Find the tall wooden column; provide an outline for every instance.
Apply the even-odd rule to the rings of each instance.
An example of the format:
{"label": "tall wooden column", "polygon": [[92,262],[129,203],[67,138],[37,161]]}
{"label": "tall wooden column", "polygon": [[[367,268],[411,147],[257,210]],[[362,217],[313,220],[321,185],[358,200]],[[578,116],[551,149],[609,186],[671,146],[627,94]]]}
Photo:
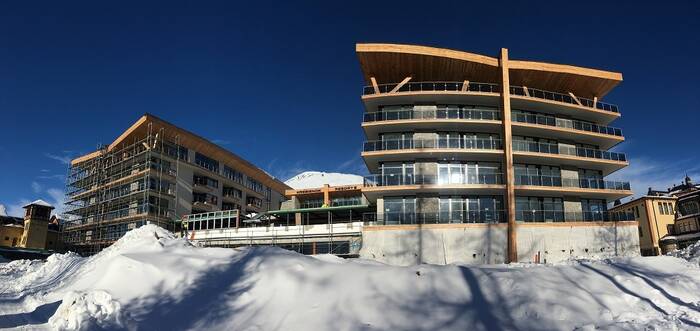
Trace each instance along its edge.
{"label": "tall wooden column", "polygon": [[500,55],[501,81],[502,90],[501,95],[501,106],[502,112],[503,134],[504,168],[506,179],[506,207],[507,205],[506,216],[508,221],[507,236],[507,263],[518,262],[516,225],[515,218],[514,170],[513,165],[512,138],[511,114],[509,76],[508,51],[506,48],[502,48]]}

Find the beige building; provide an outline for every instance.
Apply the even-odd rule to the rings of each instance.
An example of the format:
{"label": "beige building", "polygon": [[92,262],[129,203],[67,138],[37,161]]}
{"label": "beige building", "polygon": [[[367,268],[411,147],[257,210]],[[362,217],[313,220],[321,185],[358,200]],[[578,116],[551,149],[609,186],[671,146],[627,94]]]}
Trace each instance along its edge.
{"label": "beige building", "polygon": [[371,174],[362,192],[377,208],[377,225],[363,228],[363,256],[382,259],[394,264],[467,262],[484,263],[561,260],[571,256],[638,254],[637,224],[628,214],[607,211],[607,202],[631,195],[629,183],[608,181],[605,177],[629,164],[625,155],[607,150],[625,140],[621,130],[608,125],[621,116],[618,107],[601,100],[623,79],[620,73],[566,65],[511,59],[506,48],[495,57],[447,49],[399,44],[357,44],[356,51],[366,84],[361,97],[365,110],[362,127],[367,138],[361,154]]}
{"label": "beige building", "polygon": [[46,249],[46,242],[51,213],[54,207],[42,200],[37,200],[24,206],[25,211],[24,220],[24,228],[20,244],[20,247],[36,249]]}
{"label": "beige building", "polygon": [[9,247],[18,247],[21,241],[22,236],[24,229],[24,222],[23,218],[18,217],[6,216],[0,216],[0,246]]}
{"label": "beige building", "polygon": [[674,233],[674,225],[676,205],[676,197],[665,195],[647,195],[622,204],[617,205],[610,209],[612,211],[626,212],[633,215],[638,224],[639,239],[641,254],[644,256],[653,256],[661,254],[660,239],[670,234]]}
{"label": "beige building", "polygon": [[72,160],[67,185],[67,218],[63,231],[64,243],[72,250],[87,254],[95,253],[114,242],[130,229],[149,223],[173,230],[174,221],[188,214],[232,210],[238,210],[240,215],[253,215],[270,210],[278,209],[288,186],[268,174],[254,165],[229,151],[199,136],[147,113],[110,144],[96,151]]}

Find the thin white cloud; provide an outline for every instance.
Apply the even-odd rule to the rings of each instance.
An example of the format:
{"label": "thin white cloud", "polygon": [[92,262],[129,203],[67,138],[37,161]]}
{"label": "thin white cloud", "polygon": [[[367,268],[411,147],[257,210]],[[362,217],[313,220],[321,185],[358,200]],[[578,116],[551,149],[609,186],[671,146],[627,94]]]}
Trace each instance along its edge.
{"label": "thin white cloud", "polygon": [[52,154],[50,153],[45,153],[45,156],[51,159],[52,159],[56,160],[65,165],[70,164],[70,162],[72,159],[72,157],[68,155],[61,156]]}
{"label": "thin white cloud", "polygon": [[7,216],[6,207],[2,204],[0,204],[0,216]]}
{"label": "thin white cloud", "polygon": [[37,194],[41,192],[43,187],[38,182],[34,181],[31,183],[32,191],[33,189],[34,193],[38,193]]}
{"label": "thin white cloud", "polygon": [[609,179],[614,180],[629,181],[634,192],[634,197],[644,196],[650,187],[655,190],[666,190],[671,187],[682,182],[686,174],[697,180],[700,179],[700,166],[697,160],[690,159],[671,161],[659,161],[646,158],[629,159],[631,165],[611,175]]}

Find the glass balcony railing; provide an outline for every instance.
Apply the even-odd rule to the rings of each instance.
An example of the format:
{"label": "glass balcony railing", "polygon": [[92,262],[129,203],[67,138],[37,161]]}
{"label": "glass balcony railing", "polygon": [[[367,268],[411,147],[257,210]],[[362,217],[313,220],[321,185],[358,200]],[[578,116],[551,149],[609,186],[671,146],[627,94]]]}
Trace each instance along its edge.
{"label": "glass balcony railing", "polygon": [[[465,87],[463,82],[408,82],[399,88],[396,92],[419,92],[430,91],[441,92],[452,91],[457,92],[461,91],[470,92],[500,93],[500,88],[499,84],[470,82],[466,88]],[[399,83],[393,83],[391,84],[384,84],[378,85],[379,93],[390,93]],[[363,89],[363,95],[370,95],[375,94],[375,90],[373,86],[365,86]]]}
{"label": "glass balcony railing", "polygon": [[614,222],[621,221],[634,221],[634,214],[625,212],[597,211],[575,211],[541,210],[516,210],[515,215],[516,221],[525,222],[581,222],[610,221]]}
{"label": "glass balcony railing", "polygon": [[[527,88],[527,94],[524,87],[516,86],[510,86],[510,93],[514,95],[525,96],[536,98],[549,100],[566,103],[574,105],[579,105],[571,95],[555,92],[547,91],[531,88]],[[595,102],[592,100],[580,97],[576,97],[583,106],[611,112],[615,113],[619,113],[618,106],[611,104],[600,102]]]}
{"label": "glass balcony railing", "polygon": [[624,153],[618,153],[605,151],[594,149],[579,147],[561,146],[557,144],[535,142],[519,140],[513,140],[513,150],[515,151],[554,154],[568,155],[587,158],[593,158],[607,160],[626,162],[626,157]]}
{"label": "glass balcony railing", "polygon": [[[396,92],[458,92],[462,91],[467,92],[500,93],[500,85],[491,83],[483,83],[471,82],[465,87],[463,82],[408,82],[399,88]],[[527,88],[527,94],[524,87],[518,86],[510,86],[510,92],[512,95],[525,96],[576,105],[580,105],[571,95],[562,93],[542,90],[531,88]],[[602,102],[580,97],[576,97],[582,106],[615,113],[620,113],[617,105]],[[378,85],[379,93],[388,93],[398,86],[398,83]],[[373,86],[364,86],[362,93],[364,95],[370,95],[377,94]]]}
{"label": "glass balcony railing", "polygon": [[439,119],[483,120],[500,120],[500,111],[493,109],[469,109],[447,108],[432,110],[416,110],[410,109],[395,111],[386,111],[365,113],[363,121],[366,122],[384,121],[401,120],[412,120],[416,119],[420,120]]}
{"label": "glass balcony railing", "polygon": [[477,149],[498,150],[502,149],[502,143],[500,139],[472,138],[437,138],[435,139],[405,139],[368,141],[364,142],[363,151],[367,152],[374,151],[400,150],[407,149]]}
{"label": "glass balcony railing", "polygon": [[535,114],[523,114],[517,113],[512,115],[512,120],[515,122],[535,124],[542,125],[559,127],[577,130],[604,134],[618,136],[622,136],[621,130],[617,128],[609,127],[575,120],[561,119],[550,116]]}
{"label": "glass balcony railing", "polygon": [[468,175],[448,176],[426,175],[421,174],[415,175],[402,175],[396,174],[374,175],[365,176],[363,185],[372,187],[377,186],[417,185],[443,185],[466,184],[503,184],[502,173],[495,173],[493,174]]}
{"label": "glass balcony railing", "polygon": [[505,211],[501,210],[451,210],[453,211],[433,212],[385,212],[374,215],[377,223],[389,225],[396,224],[435,224],[458,223],[499,223],[506,222]]}
{"label": "glass balcony railing", "polygon": [[578,178],[564,178],[557,176],[549,176],[527,175],[519,176],[515,175],[515,185],[547,186],[548,187],[571,187],[595,189],[616,190],[631,190],[629,182],[613,181],[609,181],[596,179]]}

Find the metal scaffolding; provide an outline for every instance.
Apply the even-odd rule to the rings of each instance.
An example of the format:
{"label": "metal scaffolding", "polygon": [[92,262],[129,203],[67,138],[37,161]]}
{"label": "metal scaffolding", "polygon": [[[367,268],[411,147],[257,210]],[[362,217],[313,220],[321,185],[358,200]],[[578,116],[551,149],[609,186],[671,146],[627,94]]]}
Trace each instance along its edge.
{"label": "metal scaffolding", "polygon": [[166,141],[163,127],[154,132],[151,123],[145,136],[135,137],[129,142],[113,147],[103,146],[91,157],[71,163],[66,183],[67,200],[62,238],[67,248],[85,255],[93,254],[110,245],[129,230],[150,223],[171,229],[176,216],[177,188],[176,179],[182,152],[177,135],[173,141]]}

